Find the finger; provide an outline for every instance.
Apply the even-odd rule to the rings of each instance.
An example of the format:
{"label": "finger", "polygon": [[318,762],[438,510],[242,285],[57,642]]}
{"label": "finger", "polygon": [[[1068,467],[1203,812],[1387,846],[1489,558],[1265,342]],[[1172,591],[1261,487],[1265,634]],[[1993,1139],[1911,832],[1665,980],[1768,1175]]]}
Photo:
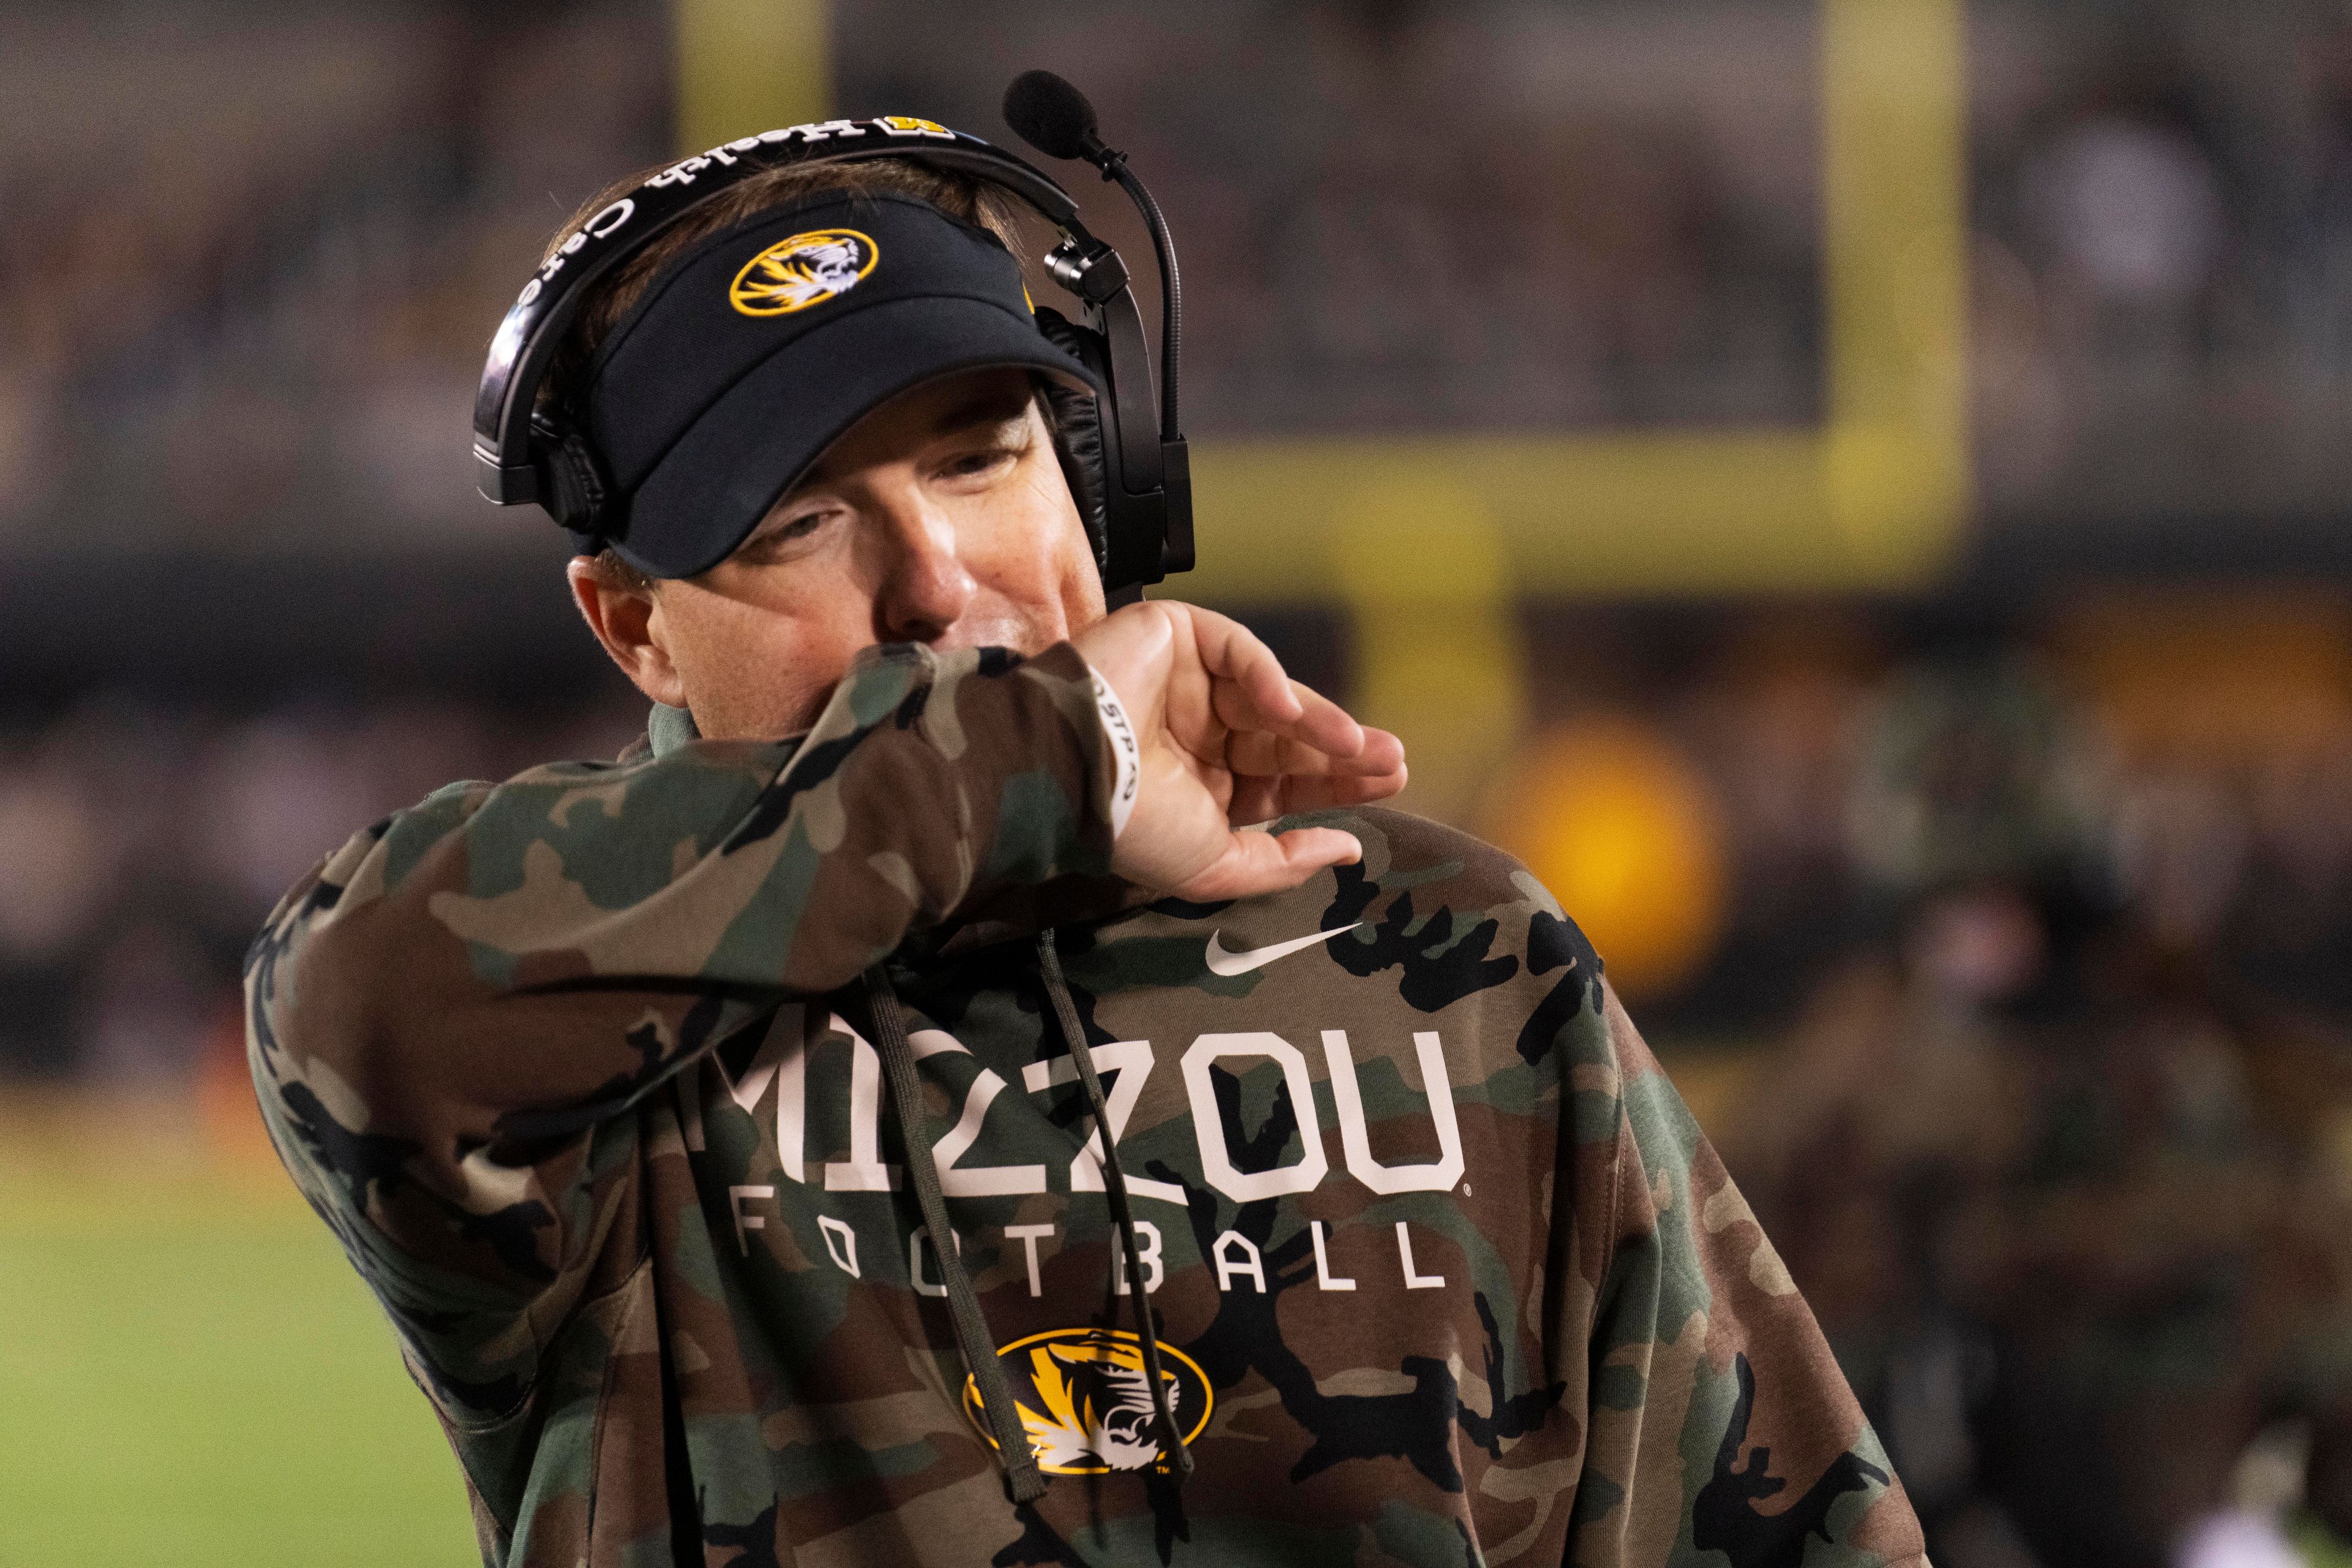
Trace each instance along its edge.
{"label": "finger", "polygon": [[1237,826],[1266,822],[1284,816],[1359,805],[1391,797],[1402,791],[1410,775],[1402,764],[1387,773],[1367,776],[1325,775],[1294,775],[1279,778],[1236,777],[1228,813],[1230,820]]}
{"label": "finger", "polygon": [[1408,781],[1407,770],[1401,766],[1388,774],[1366,777],[1298,777],[1282,781],[1280,809],[1275,816],[1364,805],[1392,797],[1402,790]]}
{"label": "finger", "polygon": [[1223,855],[1174,890],[1178,896],[1198,902],[1256,896],[1293,889],[1327,867],[1360,861],[1362,847],[1353,835],[1332,828],[1304,828],[1279,835],[1245,832],[1233,834]]}
{"label": "finger", "polygon": [[1388,731],[1365,729],[1363,745],[1352,754],[1337,756],[1294,739],[1257,730],[1237,730],[1227,738],[1226,764],[1233,773],[1269,777],[1328,773],[1375,776],[1390,773],[1403,763],[1402,743]]}
{"label": "finger", "polygon": [[1364,731],[1365,745],[1353,760],[1357,770],[1366,774],[1383,774],[1393,772],[1401,774],[1406,764],[1404,746],[1400,737],[1390,731],[1366,727]]}
{"label": "finger", "polygon": [[1366,741],[1366,729],[1336,702],[1309,688],[1294,682],[1295,694],[1300,705],[1299,717],[1285,729],[1289,735],[1333,757],[1352,757],[1360,752]]}
{"label": "finger", "polygon": [[1219,683],[1213,690],[1213,707],[1227,728],[1238,733],[1264,733],[1292,739],[1326,755],[1344,758],[1356,754],[1362,747],[1367,731],[1335,702],[1299,682],[1286,681],[1286,687],[1298,706],[1296,715],[1286,718],[1267,714],[1251,693],[1237,683]]}
{"label": "finger", "polygon": [[1248,628],[1228,617],[1195,606],[1170,605],[1189,614],[1202,665],[1215,681],[1234,683],[1247,696],[1255,710],[1270,726],[1280,726],[1297,720],[1301,710],[1300,700],[1274,653]]}

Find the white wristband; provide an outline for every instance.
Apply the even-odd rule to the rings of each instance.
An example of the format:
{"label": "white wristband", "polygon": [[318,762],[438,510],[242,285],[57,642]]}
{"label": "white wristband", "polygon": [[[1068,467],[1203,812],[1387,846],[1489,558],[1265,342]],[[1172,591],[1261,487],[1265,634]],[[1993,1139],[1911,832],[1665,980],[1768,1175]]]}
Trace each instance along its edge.
{"label": "white wristband", "polygon": [[1115,841],[1123,831],[1132,813],[1139,784],[1140,757],[1139,739],[1119,700],[1099,675],[1090,670],[1097,713],[1113,755],[1114,775],[1109,805],[1112,831]]}

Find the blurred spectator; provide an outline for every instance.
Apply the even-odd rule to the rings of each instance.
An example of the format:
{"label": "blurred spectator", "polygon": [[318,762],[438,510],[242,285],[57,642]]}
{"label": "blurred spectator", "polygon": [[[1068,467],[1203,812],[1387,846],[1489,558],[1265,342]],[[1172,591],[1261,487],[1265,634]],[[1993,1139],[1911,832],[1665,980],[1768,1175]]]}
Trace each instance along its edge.
{"label": "blurred spectator", "polygon": [[108,840],[89,796],[55,756],[55,746],[37,744],[4,751],[0,762],[0,886],[9,890],[0,900],[0,1059],[48,1068],[63,1066],[80,967],[104,900],[110,859]]}
{"label": "blurred spectator", "polygon": [[2075,296],[2102,359],[2176,374],[2197,346],[2197,310],[2227,240],[2226,216],[2215,165],[2192,135],[2184,112],[2150,89],[2138,96],[2102,95],[2032,158],[2024,173],[2027,208],[2055,269],[2053,283]]}
{"label": "blurred spectator", "polygon": [[109,870],[103,831],[79,781],[41,747],[0,779],[0,880],[11,892],[0,904],[0,950],[16,963],[36,963],[54,960],[72,948],[84,934],[100,904]]}

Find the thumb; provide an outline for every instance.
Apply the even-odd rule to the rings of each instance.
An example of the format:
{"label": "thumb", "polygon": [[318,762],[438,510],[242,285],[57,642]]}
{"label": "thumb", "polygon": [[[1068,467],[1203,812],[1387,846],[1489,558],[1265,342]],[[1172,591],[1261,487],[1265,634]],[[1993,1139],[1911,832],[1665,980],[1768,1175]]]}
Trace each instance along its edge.
{"label": "thumb", "polygon": [[1289,890],[1328,867],[1358,862],[1362,857],[1361,844],[1352,834],[1336,828],[1298,828],[1277,835],[1247,831],[1233,833],[1219,857],[1173,890],[1179,896],[1193,901],[1215,901]]}

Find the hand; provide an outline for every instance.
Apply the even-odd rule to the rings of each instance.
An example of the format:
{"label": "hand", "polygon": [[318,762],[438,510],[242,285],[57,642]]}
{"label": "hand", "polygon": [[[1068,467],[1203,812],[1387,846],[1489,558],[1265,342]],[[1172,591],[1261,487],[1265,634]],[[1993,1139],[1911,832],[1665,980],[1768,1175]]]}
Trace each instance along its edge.
{"label": "hand", "polygon": [[1073,643],[1123,704],[1139,737],[1140,771],[1135,805],[1111,856],[1114,873],[1148,889],[1199,900],[1233,899],[1287,889],[1328,866],[1359,860],[1362,848],[1353,835],[1332,828],[1304,828],[1278,835],[1235,830],[1289,812],[1364,803],[1394,795],[1406,781],[1402,746],[1391,733],[1364,728],[1328,699],[1288,679],[1269,649],[1249,630],[1227,617],[1181,603],[1160,599],[1126,606],[1076,636]]}

